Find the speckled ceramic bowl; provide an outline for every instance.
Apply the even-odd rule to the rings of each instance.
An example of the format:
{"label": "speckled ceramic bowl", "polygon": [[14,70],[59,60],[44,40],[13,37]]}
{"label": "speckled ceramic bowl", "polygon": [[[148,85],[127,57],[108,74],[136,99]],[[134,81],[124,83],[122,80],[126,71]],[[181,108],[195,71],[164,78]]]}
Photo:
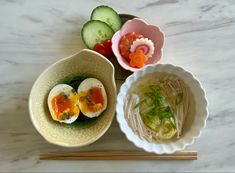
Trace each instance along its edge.
{"label": "speckled ceramic bowl", "polygon": [[[93,51],[84,49],[80,52],[70,57],[64,58],[48,67],[38,78],[35,82],[31,90],[29,101],[29,107],[30,117],[34,126],[38,131],[48,142],[62,146],[69,147],[74,147],[83,146],[94,142],[102,136],[107,130],[110,126],[113,119],[115,113],[116,95],[116,87],[114,79],[114,68],[112,64],[105,58],[101,55]],[[49,91],[62,79],[68,76],[77,75],[81,74],[81,73],[90,75],[100,80],[103,84],[106,90],[108,98],[108,103],[107,108],[100,116],[95,123],[88,127],[80,128],[71,128],[70,126],[66,126],[52,120],[48,107],[47,103],[47,99]]]}

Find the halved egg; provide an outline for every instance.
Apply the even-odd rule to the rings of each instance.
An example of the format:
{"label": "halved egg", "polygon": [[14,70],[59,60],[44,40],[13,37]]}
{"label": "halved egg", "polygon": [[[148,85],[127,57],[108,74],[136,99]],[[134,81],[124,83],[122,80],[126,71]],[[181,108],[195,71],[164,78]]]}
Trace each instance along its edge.
{"label": "halved egg", "polygon": [[70,86],[66,84],[57,84],[50,92],[48,98],[48,105],[50,113],[53,119],[54,120],[63,123],[71,124],[72,123],[78,118],[80,111],[78,103],[78,96],[75,90]]}
{"label": "halved egg", "polygon": [[82,113],[86,116],[90,118],[96,117],[98,116],[106,109],[107,105],[107,97],[105,89],[103,85],[98,79],[94,78],[87,78],[82,82],[78,88],[78,91],[77,91],[79,99],[79,106]]}

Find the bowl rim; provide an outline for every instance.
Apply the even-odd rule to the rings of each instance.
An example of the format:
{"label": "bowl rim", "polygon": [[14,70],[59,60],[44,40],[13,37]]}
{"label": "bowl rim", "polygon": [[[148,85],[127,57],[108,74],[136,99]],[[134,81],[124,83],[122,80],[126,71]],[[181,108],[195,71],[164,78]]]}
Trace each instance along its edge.
{"label": "bowl rim", "polygon": [[[195,141],[195,139],[200,137],[201,135],[202,130],[206,127],[206,122],[208,118],[209,114],[208,109],[208,100],[206,96],[206,92],[201,83],[193,73],[184,69],[183,67],[174,65],[172,64],[152,64],[147,66],[140,70],[136,71],[127,78],[120,88],[117,98],[116,111],[116,118],[118,123],[121,130],[125,135],[127,139],[133,143],[136,147],[141,148],[147,152],[152,152],[158,154],[170,154],[175,152],[178,151],[184,150],[187,146],[192,145]],[[152,143],[148,142],[145,140],[140,139],[140,137],[134,133],[127,123],[126,119],[125,119],[123,107],[121,111],[119,107],[123,106],[123,99],[126,98],[122,96],[123,92],[123,90],[126,90],[126,95],[128,90],[129,90],[131,86],[128,86],[128,82],[132,84],[136,82],[140,77],[142,77],[147,74],[153,73],[157,70],[153,70],[152,72],[143,73],[146,71],[151,68],[156,69],[157,67],[158,66],[169,66],[172,68],[177,68],[185,73],[189,74],[192,79],[197,83],[202,93],[202,99],[204,99],[205,103],[205,113],[203,121],[203,126],[199,129],[199,133],[195,136],[191,136],[191,142],[185,143],[180,147],[169,150],[171,151],[161,150],[157,149],[157,143]],[[167,144],[162,143],[166,146]],[[124,123],[121,121],[124,120]],[[127,133],[131,131],[131,133]]]}
{"label": "bowl rim", "polygon": [[[113,64],[102,55],[92,50],[87,49],[83,49],[69,56],[63,58],[53,63],[44,69],[39,75],[34,82],[31,88],[29,96],[28,105],[28,109],[30,118],[33,125],[37,131],[47,142],[55,145],[69,148],[80,147],[88,145],[96,141],[104,135],[110,127],[112,123],[113,119],[115,115],[115,109],[111,119],[108,123],[107,125],[101,133],[87,142],[85,143],[80,144],[76,144],[72,145],[67,143],[54,141],[49,140],[41,131],[40,128],[35,120],[33,116],[32,107],[32,93],[38,82],[38,80],[50,70],[54,68],[54,66],[70,59],[84,52],[96,54],[98,57],[102,58],[104,62],[108,63],[112,69],[113,73],[112,77],[112,81],[110,81],[113,87],[114,91],[114,97],[117,98],[117,92],[115,80],[114,74],[115,76],[115,70]],[[116,100],[114,104],[116,105]]]}

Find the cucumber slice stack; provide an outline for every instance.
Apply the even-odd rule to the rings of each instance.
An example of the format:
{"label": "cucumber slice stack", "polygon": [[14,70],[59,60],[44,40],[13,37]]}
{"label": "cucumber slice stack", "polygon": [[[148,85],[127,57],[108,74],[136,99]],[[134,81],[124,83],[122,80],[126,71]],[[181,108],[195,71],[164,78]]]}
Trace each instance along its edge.
{"label": "cucumber slice stack", "polygon": [[122,24],[120,16],[111,7],[105,6],[98,6],[93,10],[90,18],[91,20],[85,23],[83,26],[81,33],[83,41],[85,44],[89,49],[93,49],[96,44],[99,43],[103,43],[106,39],[111,39],[115,32],[121,28]]}
{"label": "cucumber slice stack", "polygon": [[91,16],[91,20],[99,20],[104,22],[108,24],[115,32],[119,30],[120,29],[122,24],[120,16],[118,15],[116,11],[115,11],[111,8],[107,6],[99,6],[95,8],[92,12]]}

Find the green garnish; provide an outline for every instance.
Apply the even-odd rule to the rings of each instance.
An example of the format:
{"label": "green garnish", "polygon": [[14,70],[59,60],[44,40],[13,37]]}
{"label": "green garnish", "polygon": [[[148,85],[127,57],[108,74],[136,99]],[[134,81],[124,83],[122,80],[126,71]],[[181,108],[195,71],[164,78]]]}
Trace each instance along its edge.
{"label": "green garnish", "polygon": [[[175,119],[173,109],[171,105],[167,102],[166,98],[162,94],[160,85],[150,85],[149,87],[149,91],[144,93],[144,99],[142,100],[134,106],[134,109],[138,107],[141,107],[140,111],[144,122],[147,126],[155,131],[159,131],[161,128],[161,133],[162,133],[163,137],[166,132],[169,136],[169,134],[175,135],[176,130]],[[183,97],[183,93],[178,93],[176,102],[179,103],[181,102]],[[168,133],[168,129],[170,133]]]}
{"label": "green garnish", "polygon": [[162,96],[157,92],[146,92],[145,95],[146,97],[152,100],[152,102],[153,106],[158,107],[163,107],[164,105],[163,106],[164,101],[164,97]]}
{"label": "green garnish", "polygon": [[140,106],[147,101],[145,100],[147,99],[144,99],[138,103],[134,106],[134,109]]}
{"label": "green garnish", "polygon": [[173,117],[173,112],[171,107],[169,106],[165,107],[163,107],[163,108],[159,110],[161,111],[158,112],[160,119],[166,118],[170,118]]}
{"label": "green garnish", "polygon": [[164,103],[164,97],[157,92],[147,92],[145,93],[146,99],[144,99],[137,104],[136,104],[134,108],[136,108],[142,105],[148,100],[151,100],[151,104],[147,106],[151,108],[151,109],[145,113],[148,116],[159,116],[160,119],[173,117],[173,111],[170,105],[166,106]]}
{"label": "green garnish", "polygon": [[66,99],[68,99],[68,95],[67,95],[63,92],[60,94]]}
{"label": "green garnish", "polygon": [[67,112],[65,113],[63,113],[63,115],[61,117],[62,120],[65,120],[70,119],[71,116],[74,116]]}
{"label": "green garnish", "polygon": [[153,91],[160,91],[161,89],[160,85],[150,85],[149,88]]}

